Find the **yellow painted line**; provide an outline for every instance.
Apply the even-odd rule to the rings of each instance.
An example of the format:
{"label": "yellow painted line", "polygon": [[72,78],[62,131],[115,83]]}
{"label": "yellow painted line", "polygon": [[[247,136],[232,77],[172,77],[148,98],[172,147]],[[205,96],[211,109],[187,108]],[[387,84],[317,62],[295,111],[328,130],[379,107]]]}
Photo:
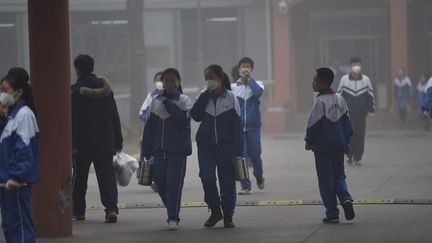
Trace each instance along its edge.
{"label": "yellow painted line", "polygon": [[394,203],[394,199],[361,199],[357,200],[354,200],[354,204],[392,204]]}
{"label": "yellow painted line", "polygon": [[286,206],[297,205],[301,205],[303,204],[303,200],[277,200],[275,201],[260,201],[258,202],[258,206]]}
{"label": "yellow painted line", "polygon": [[181,203],[181,207],[187,208],[192,207],[207,207],[207,204],[204,202],[189,202],[185,203]]}
{"label": "yellow painted line", "polygon": [[[241,207],[242,206],[290,206],[313,205],[322,205],[322,202],[319,200],[264,200],[262,201],[242,201],[238,202],[237,206]],[[354,200],[354,204],[359,205],[371,205],[378,204],[376,205],[397,204],[428,204],[432,205],[432,199],[358,199]],[[119,209],[158,208],[162,208],[164,204],[158,203],[146,203],[128,204],[122,203],[117,205]],[[207,207],[207,204],[204,202],[184,202],[186,203],[181,203],[181,207],[186,208]],[[99,205],[90,205],[86,208],[89,210],[102,210],[105,208],[101,205]]]}

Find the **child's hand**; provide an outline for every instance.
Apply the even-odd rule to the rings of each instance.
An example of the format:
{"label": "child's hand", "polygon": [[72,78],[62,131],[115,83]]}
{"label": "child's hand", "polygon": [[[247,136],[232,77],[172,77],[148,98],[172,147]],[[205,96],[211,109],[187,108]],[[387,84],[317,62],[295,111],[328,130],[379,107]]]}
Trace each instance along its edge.
{"label": "child's hand", "polygon": [[312,146],[306,143],[305,145],[305,149],[306,151],[310,151],[312,148]]}
{"label": "child's hand", "polygon": [[424,111],[423,114],[424,117],[429,117],[429,115],[428,111]]}

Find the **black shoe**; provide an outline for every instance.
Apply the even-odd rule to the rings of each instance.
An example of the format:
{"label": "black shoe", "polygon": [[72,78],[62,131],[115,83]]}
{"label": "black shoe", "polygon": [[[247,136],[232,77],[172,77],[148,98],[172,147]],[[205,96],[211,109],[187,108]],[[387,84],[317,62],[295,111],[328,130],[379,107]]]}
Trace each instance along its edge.
{"label": "black shoe", "polygon": [[72,218],[73,221],[84,221],[86,218],[84,214],[80,215],[73,215]]}
{"label": "black shoe", "polygon": [[118,214],[116,210],[105,210],[106,214],[105,219],[105,223],[117,223],[117,214]]}
{"label": "black shoe", "polygon": [[343,207],[346,220],[353,220],[355,217],[355,213],[353,207],[353,201],[351,200],[347,200],[342,204],[342,208]]}
{"label": "black shoe", "polygon": [[224,228],[234,228],[235,226],[235,224],[233,222],[232,217],[225,217],[224,220]]}
{"label": "black shoe", "polygon": [[261,178],[257,178],[257,187],[261,190],[263,190],[265,186],[265,180],[262,176]]}
{"label": "black shoe", "polygon": [[207,221],[205,222],[204,227],[208,228],[211,227],[215,226],[217,222],[218,222],[223,219],[223,216],[221,211],[218,207],[218,209],[211,209],[211,215]]}
{"label": "black shoe", "polygon": [[322,222],[326,224],[339,224],[340,222],[339,217],[327,217],[323,219]]}

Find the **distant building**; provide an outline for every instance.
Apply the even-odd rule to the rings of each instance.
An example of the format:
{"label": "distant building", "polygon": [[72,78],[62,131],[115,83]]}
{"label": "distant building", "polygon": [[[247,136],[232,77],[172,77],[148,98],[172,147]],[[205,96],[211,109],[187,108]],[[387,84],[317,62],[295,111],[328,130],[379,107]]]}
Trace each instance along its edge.
{"label": "distant building", "polygon": [[[251,56],[256,62],[256,78],[267,81],[267,86],[263,112],[270,111],[266,118],[279,121],[279,125],[268,130],[285,131],[289,112],[305,112],[310,108],[312,75],[315,67],[328,66],[334,69],[339,77],[345,72],[347,63],[351,56],[360,56],[364,63],[364,72],[373,80],[378,109],[389,109],[392,105],[392,81],[397,69],[405,67],[414,82],[421,73],[432,72],[432,1],[424,0],[219,0],[144,0],[143,22],[147,78],[149,83],[154,72],[169,66],[175,66],[182,72],[184,87],[201,87],[203,83],[202,70],[205,65],[216,63],[221,64],[228,73],[241,56]],[[71,50],[72,57],[80,53],[89,53],[96,58],[96,72],[108,75],[122,94],[129,94],[129,36],[127,0],[70,0]],[[29,66],[26,0],[0,0],[0,74],[5,72],[11,65]]]}

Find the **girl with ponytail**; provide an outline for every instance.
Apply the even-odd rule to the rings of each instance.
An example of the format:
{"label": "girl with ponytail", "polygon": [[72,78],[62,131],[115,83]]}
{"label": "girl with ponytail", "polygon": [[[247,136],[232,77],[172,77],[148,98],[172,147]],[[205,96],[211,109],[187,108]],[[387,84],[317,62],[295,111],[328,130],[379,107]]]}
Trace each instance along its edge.
{"label": "girl with ponytail", "polygon": [[28,82],[28,76],[9,75],[1,80],[0,107],[0,184],[4,187],[0,187],[0,200],[2,215],[2,223],[8,225],[8,231],[4,233],[7,242],[35,242],[35,231],[31,216],[31,204],[32,184],[38,181],[39,177],[39,131],[34,112],[34,103],[31,88]]}

